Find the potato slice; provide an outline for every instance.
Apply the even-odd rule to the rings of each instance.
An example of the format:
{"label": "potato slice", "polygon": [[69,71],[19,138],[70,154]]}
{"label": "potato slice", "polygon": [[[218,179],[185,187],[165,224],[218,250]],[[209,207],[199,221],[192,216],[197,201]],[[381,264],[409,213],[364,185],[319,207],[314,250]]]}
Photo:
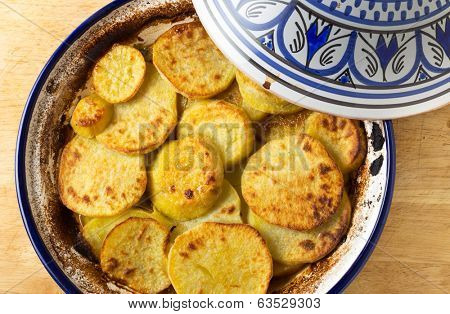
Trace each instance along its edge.
{"label": "potato slice", "polygon": [[252,121],[260,121],[264,119],[268,114],[264,112],[255,109],[248,105],[243,102],[242,96],[239,89],[239,86],[235,80],[232,85],[225,91],[215,98],[224,100],[228,102],[236,105],[242,108],[247,114]]}
{"label": "potato slice", "polygon": [[137,209],[131,209],[119,215],[111,217],[103,218],[94,218],[89,221],[84,227],[82,231],[83,236],[89,244],[94,254],[98,257],[100,256],[101,249],[106,238],[110,231],[123,222],[132,217],[147,218],[152,218],[151,212],[146,211]]}
{"label": "potato slice", "polygon": [[138,218],[130,218],[115,227],[108,235],[104,242],[100,257],[101,266],[102,270],[115,280],[140,293],[159,293],[170,286],[170,281],[167,274],[167,247],[169,240],[169,230],[164,226],[152,219]]}
{"label": "potato slice", "polygon": [[239,85],[240,90],[244,103],[248,106],[254,109],[264,112],[272,114],[285,114],[297,112],[302,110],[303,108],[290,103],[276,96],[260,86],[247,77],[241,72],[237,71],[236,75],[236,79]]}
{"label": "potato slice", "polygon": [[172,233],[172,239],[204,222],[216,222],[232,224],[233,223],[242,223],[241,212],[241,201],[238,194],[228,181],[224,180],[221,195],[207,215],[188,221],[176,223],[176,227]]}
{"label": "potato slice", "polygon": [[212,101],[202,101],[188,107],[184,113],[178,128],[178,138],[184,138],[190,136],[199,136],[207,139],[217,147],[226,168],[230,167],[244,159],[253,151],[255,138],[254,132],[251,121],[242,109],[234,105],[224,101],[210,100]]}
{"label": "potato slice", "polygon": [[275,278],[287,276],[291,275],[297,272],[301,269],[305,267],[305,265],[304,264],[296,265],[287,265],[274,261],[273,266],[273,277]]}
{"label": "potato slice", "polygon": [[358,169],[361,165],[365,158],[367,149],[367,141],[364,132],[359,124],[359,122],[344,118],[336,117],[326,114],[314,112],[305,120],[305,133],[313,137],[322,142],[341,170],[346,175]]}
{"label": "potato slice", "polygon": [[149,173],[149,185],[150,197],[155,207],[166,216],[177,221],[184,221],[197,218],[205,214],[209,211],[220,196],[224,175],[223,165],[219,155],[212,145],[200,138],[187,137],[177,141],[173,141],[168,143],[159,151],[151,165]]}
{"label": "potato slice", "polygon": [[328,220],[314,229],[306,232],[299,231],[281,227],[268,223],[263,219],[250,210],[249,215],[249,224],[256,228],[261,234],[266,241],[272,256],[274,260],[280,263],[288,265],[298,265],[304,263],[312,263],[324,257],[332,251],[337,245],[347,230],[350,223],[351,213],[351,205],[348,197],[345,192],[341,203],[337,212]]}
{"label": "potato slice", "polygon": [[239,294],[250,293],[257,294],[266,292],[272,276],[272,259],[265,243],[257,231],[248,225],[238,224],[225,224],[206,222],[184,233],[177,238],[169,253],[169,263],[168,270],[171,281],[177,293],[184,294],[204,293],[209,294]]}
{"label": "potato slice", "polygon": [[104,130],[108,125],[112,118],[114,110],[113,107],[97,95],[91,95],[80,100],[73,113],[71,120],[71,125],[76,134],[89,138],[93,138]]}
{"label": "potato slice", "polygon": [[99,60],[95,66],[92,74],[94,89],[98,95],[108,102],[114,104],[123,102],[129,100],[135,96],[143,82],[146,70],[146,64],[143,56],[140,51],[132,47],[123,45],[115,45],[108,53]]}
{"label": "potato slice", "polygon": [[113,150],[128,154],[146,154],[160,147],[167,139],[175,127],[177,122],[177,96],[175,90],[162,78],[153,66],[149,64],[147,70],[144,83],[137,96],[128,102],[116,105],[113,120],[106,130],[97,136],[97,140]]}
{"label": "potato slice", "polygon": [[290,114],[284,115],[276,115],[272,116],[264,121],[263,126],[263,141],[268,142],[272,140],[282,139],[283,137],[297,135],[304,133],[305,125],[305,121],[308,116],[312,111],[304,110],[297,113]]}
{"label": "potato slice", "polygon": [[143,156],[128,156],[109,150],[95,140],[85,138],[77,135],[65,147],[61,157],[58,181],[61,200],[71,210],[84,216],[95,217],[104,217],[117,215],[136,204],[144,193],[146,189],[147,179],[145,168],[145,161]]}
{"label": "potato slice", "polygon": [[168,79],[179,93],[188,98],[197,99],[203,99],[210,98],[220,93],[228,88],[235,78],[235,68],[223,55],[211,40],[200,22],[192,22],[173,26],[170,30],[163,34],[155,43],[153,47],[153,61],[155,65],[164,77]]}
{"label": "potato slice", "polygon": [[301,231],[314,229],[330,218],[338,210],[344,188],[344,182],[342,174],[321,143],[311,137],[303,134],[269,142],[249,159],[242,177],[242,193],[250,209],[266,221],[276,225]]}

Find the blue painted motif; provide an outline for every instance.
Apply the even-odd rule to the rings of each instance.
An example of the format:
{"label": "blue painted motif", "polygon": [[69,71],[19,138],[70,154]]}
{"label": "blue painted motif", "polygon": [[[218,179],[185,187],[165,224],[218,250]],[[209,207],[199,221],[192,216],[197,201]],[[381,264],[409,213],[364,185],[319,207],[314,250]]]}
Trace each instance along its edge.
{"label": "blue painted motif", "polygon": [[[371,25],[371,21],[397,22],[407,21],[412,14],[421,18],[428,11],[428,17],[441,13],[443,9],[450,14],[450,0],[444,0],[440,7],[437,3],[418,1],[414,7],[409,0],[362,0],[350,1],[310,0],[306,1],[290,0],[233,0],[225,4],[247,33],[260,45],[271,51],[280,60],[286,62],[286,70],[294,68],[319,80],[331,80],[339,84],[350,84],[359,90],[368,87],[375,87],[391,89],[427,81],[450,73],[450,21],[448,15],[437,19],[430,25],[403,31],[380,32],[356,30],[350,26],[346,27],[318,15],[316,5],[330,5],[329,10],[333,12],[341,11],[349,16],[358,16],[359,22]],[[419,66],[423,68],[423,75],[418,75]],[[420,89],[408,93],[419,93]],[[301,81],[308,82],[303,77]]]}

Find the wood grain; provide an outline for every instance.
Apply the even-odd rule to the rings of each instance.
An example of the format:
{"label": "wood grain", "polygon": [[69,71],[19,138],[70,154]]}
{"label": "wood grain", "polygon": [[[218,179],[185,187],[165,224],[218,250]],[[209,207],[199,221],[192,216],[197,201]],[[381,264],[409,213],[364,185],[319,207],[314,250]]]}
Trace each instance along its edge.
{"label": "wood grain", "polygon": [[[389,218],[380,242],[365,268],[347,290],[348,293],[450,293],[450,106],[424,115],[394,121],[397,144],[397,180],[394,200]],[[0,234],[0,292],[13,293],[62,293],[43,268],[36,255],[25,232],[18,209],[14,181],[14,156],[17,131],[24,104],[34,81],[48,58],[66,36],[87,17],[109,2],[97,0],[82,1],[70,0],[61,1],[53,0],[30,1],[26,0],[1,0],[0,6],[0,158],[2,167],[0,173],[0,203],[2,207],[2,230]]]}

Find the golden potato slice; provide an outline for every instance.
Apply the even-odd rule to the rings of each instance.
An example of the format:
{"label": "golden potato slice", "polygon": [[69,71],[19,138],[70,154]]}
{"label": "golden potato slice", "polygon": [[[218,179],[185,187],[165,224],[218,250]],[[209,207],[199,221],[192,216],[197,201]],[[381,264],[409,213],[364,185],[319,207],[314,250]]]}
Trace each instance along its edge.
{"label": "golden potato slice", "polygon": [[179,221],[191,220],[199,217],[205,214],[209,211],[220,196],[224,175],[223,165],[219,155],[212,145],[200,138],[187,137],[177,141],[173,141],[166,144],[158,153],[150,168],[149,175],[149,185],[150,197],[155,207],[165,215],[172,219]]}
{"label": "golden potato slice", "polygon": [[249,224],[256,228],[261,234],[266,241],[272,256],[274,260],[280,263],[288,265],[297,265],[305,263],[312,263],[324,257],[334,249],[348,229],[351,216],[351,204],[345,192],[341,203],[337,212],[328,220],[319,226],[312,230],[304,232],[281,227],[268,223],[263,219],[250,210],[249,215]]}
{"label": "golden potato slice", "polygon": [[100,254],[104,241],[111,230],[123,222],[132,217],[147,218],[151,218],[151,213],[147,211],[136,209],[130,209],[116,216],[104,218],[94,218],[89,221],[84,227],[82,231],[83,236],[89,244],[94,254],[98,257],[100,257]]}
{"label": "golden potato slice", "polygon": [[273,266],[273,276],[274,278],[288,276],[293,274],[306,266],[304,264],[296,265],[287,265],[274,261]]}
{"label": "golden potato slice", "polygon": [[167,274],[167,248],[169,240],[169,230],[164,226],[152,219],[138,218],[129,218],[114,228],[108,235],[104,242],[100,257],[101,265],[102,270],[115,280],[140,293],[159,293],[170,286],[170,281]]}
{"label": "golden potato slice", "polygon": [[232,85],[225,91],[215,98],[224,100],[228,102],[236,105],[242,108],[247,114],[252,121],[260,121],[265,118],[268,114],[264,112],[255,109],[248,105],[243,102],[242,96],[239,89],[239,86],[235,80]]}
{"label": "golden potato slice", "polygon": [[146,189],[147,178],[145,168],[144,156],[128,156],[109,150],[94,140],[77,136],[68,143],[64,149],[61,157],[58,182],[61,201],[71,210],[84,216],[95,217],[103,217],[116,215],[131,207],[139,201]]}
{"label": "golden potato slice", "polygon": [[232,224],[230,223],[242,223],[241,212],[241,201],[238,194],[228,181],[224,180],[221,195],[207,215],[188,221],[176,223],[176,227],[172,233],[172,239],[204,222],[215,222]]}
{"label": "golden potato slice", "polygon": [[254,82],[249,78],[245,76],[241,71],[237,71],[236,75],[236,79],[239,86],[243,101],[246,105],[254,109],[264,112],[272,114],[285,114],[297,112],[302,110],[302,108],[286,101],[276,96]]}
{"label": "golden potato slice", "polygon": [[199,99],[203,99],[210,98],[220,93],[228,88],[235,78],[235,68],[223,55],[211,40],[200,22],[192,22],[173,26],[170,30],[163,34],[155,43],[153,47],[153,62],[160,72],[170,81],[180,94],[188,98]]}
{"label": "golden potato slice", "polygon": [[310,230],[320,225],[331,217],[337,210],[341,200],[344,187],[343,176],[333,160],[328,154],[325,148],[320,142],[309,136],[301,134],[269,142],[249,159],[242,177],[242,193],[250,209],[262,218],[273,224],[301,231]]}
{"label": "golden potato slice", "polygon": [[208,139],[217,147],[226,168],[238,163],[249,155],[253,150],[255,137],[251,121],[242,109],[234,105],[224,101],[212,100],[208,102],[203,101],[194,105],[189,106],[183,115],[178,128],[178,137],[182,138],[194,135]]}
{"label": "golden potato slice", "polygon": [[71,120],[71,125],[76,134],[89,138],[93,138],[104,130],[110,122],[113,116],[114,111],[113,107],[97,95],[91,95],[80,100],[73,113]]}
{"label": "golden potato slice", "polygon": [[177,122],[177,96],[175,90],[161,77],[153,66],[149,64],[147,70],[144,83],[138,94],[130,101],[115,106],[115,113],[112,122],[104,132],[97,136],[97,140],[113,150],[128,154],[146,154],[160,147],[166,140],[175,127]]}
{"label": "golden potato slice", "polygon": [[206,222],[184,233],[177,238],[169,253],[169,261],[168,270],[171,281],[177,293],[182,294],[194,294],[198,293],[211,294],[260,294],[266,292],[272,276],[272,259],[264,241],[257,231],[248,225],[238,224],[225,224]]}
{"label": "golden potato slice", "polygon": [[326,114],[314,112],[305,120],[305,133],[321,141],[335,161],[341,170],[345,175],[358,169],[361,165],[366,155],[367,144],[365,139],[364,132],[360,126],[358,121],[354,121],[349,119],[337,117]]}
{"label": "golden potato slice", "polygon": [[98,95],[108,102],[114,104],[123,102],[129,100],[135,96],[143,82],[146,70],[146,63],[144,58],[140,51],[132,47],[123,45],[115,45],[109,52],[98,61],[94,68],[92,75],[94,89]]}
{"label": "golden potato slice", "polygon": [[305,121],[308,116],[312,111],[304,110],[303,111],[296,113],[284,115],[276,115],[272,116],[264,121],[263,126],[263,140],[266,142],[283,138],[283,137],[296,135],[304,133]]}

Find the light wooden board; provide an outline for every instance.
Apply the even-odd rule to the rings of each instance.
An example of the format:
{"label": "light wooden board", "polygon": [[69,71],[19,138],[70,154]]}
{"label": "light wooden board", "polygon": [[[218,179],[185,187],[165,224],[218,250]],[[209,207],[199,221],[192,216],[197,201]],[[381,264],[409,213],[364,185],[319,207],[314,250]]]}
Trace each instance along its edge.
{"label": "light wooden board", "polygon": [[[399,120],[394,122],[397,141],[397,179],[394,201],[388,221],[378,246],[364,269],[347,290],[348,293],[413,293],[450,292],[450,105],[437,111],[420,116]],[[67,0],[63,1],[51,0],[31,1],[25,0],[5,0],[0,2],[0,157],[1,164],[0,179],[0,197],[2,224],[0,235],[0,293],[62,293],[43,268],[36,255],[25,232],[19,212],[16,198],[14,180],[14,154],[18,125],[27,96],[39,72],[52,53],[66,36],[87,17],[109,1],[95,0]]]}

